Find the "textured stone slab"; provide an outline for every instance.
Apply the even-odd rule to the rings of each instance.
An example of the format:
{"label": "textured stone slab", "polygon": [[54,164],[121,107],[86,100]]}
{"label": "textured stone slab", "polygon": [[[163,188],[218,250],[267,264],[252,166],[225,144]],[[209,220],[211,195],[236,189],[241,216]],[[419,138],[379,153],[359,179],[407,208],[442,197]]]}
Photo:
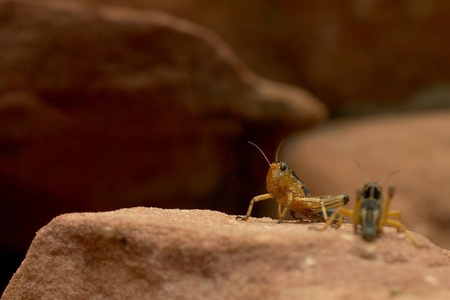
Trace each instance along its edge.
{"label": "textured stone slab", "polygon": [[291,222],[280,224],[269,218],[251,218],[248,222],[237,221],[234,216],[207,210],[168,210],[138,207],[103,213],[80,213],[61,215],[40,230],[33,242],[23,263],[12,279],[1,299],[186,299],[278,299],[292,297],[299,299],[310,297],[317,299],[380,299],[395,295],[400,299],[444,299],[450,296],[450,257],[448,251],[440,249],[421,236],[414,233],[415,238],[428,248],[417,249],[403,236],[390,229],[386,230],[384,235],[373,243],[367,243],[353,233],[351,226],[345,226],[336,232],[333,228],[322,233],[313,229],[321,224],[302,224]]}
{"label": "textured stone slab", "polygon": [[[449,107],[450,79],[450,41],[447,37],[450,27],[450,1],[438,1],[398,0],[394,5],[389,1],[314,1],[306,0],[284,1],[261,0],[251,1],[232,0],[226,1],[194,0],[172,1],[148,0],[107,0],[110,2],[126,6],[164,10],[189,19],[212,29],[226,39],[253,69],[266,76],[307,87],[327,103],[332,113],[352,113],[382,111],[388,109],[422,109],[432,107]],[[92,4],[105,2],[97,0],[76,0]]]}

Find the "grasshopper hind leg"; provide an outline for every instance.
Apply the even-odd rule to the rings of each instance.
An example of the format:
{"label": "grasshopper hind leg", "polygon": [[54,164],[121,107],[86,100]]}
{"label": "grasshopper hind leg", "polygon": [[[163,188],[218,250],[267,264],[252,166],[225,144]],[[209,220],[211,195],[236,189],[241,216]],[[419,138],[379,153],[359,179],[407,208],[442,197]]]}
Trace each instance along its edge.
{"label": "grasshopper hind leg", "polygon": [[318,217],[319,218],[308,217],[301,214],[292,210],[288,211],[293,219],[298,221],[301,223],[309,223],[313,221],[314,222],[319,222],[323,219]]}
{"label": "grasshopper hind leg", "polygon": [[[325,215],[321,212],[318,212],[317,214],[321,221],[323,221],[329,219],[335,211],[337,209],[334,208],[326,210],[327,217],[326,219],[322,216]],[[336,225],[338,221],[338,217],[337,217],[333,220],[332,225]],[[346,217],[344,215],[342,218],[344,223],[346,221]],[[338,214],[337,216],[339,216]]]}
{"label": "grasshopper hind leg", "polygon": [[303,219],[298,217],[295,215],[295,211],[291,210],[289,212],[292,218],[292,219],[303,222],[304,221]]}

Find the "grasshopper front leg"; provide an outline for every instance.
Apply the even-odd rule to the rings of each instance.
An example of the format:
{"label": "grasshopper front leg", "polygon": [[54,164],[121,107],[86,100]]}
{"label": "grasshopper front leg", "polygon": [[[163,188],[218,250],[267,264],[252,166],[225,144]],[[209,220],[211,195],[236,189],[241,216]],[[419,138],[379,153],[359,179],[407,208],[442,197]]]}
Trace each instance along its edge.
{"label": "grasshopper front leg", "polygon": [[382,212],[381,221],[378,225],[378,231],[381,231],[382,226],[383,227],[387,220],[389,214],[389,210],[390,204],[392,200],[393,196],[395,192],[395,188],[394,187],[390,187],[388,191],[388,197],[385,202],[384,205]]}
{"label": "grasshopper front leg", "polygon": [[278,222],[279,224],[282,223],[288,211],[290,211],[290,207],[292,202],[294,199],[294,195],[291,193],[287,193],[287,199],[286,203],[284,203],[285,206],[282,212],[281,211],[281,205],[282,205],[277,199],[278,205]]}
{"label": "grasshopper front leg", "polygon": [[363,194],[361,190],[357,191],[357,197],[355,206],[353,212],[353,217],[352,215],[353,221],[354,233],[357,233],[358,227],[359,224],[360,226],[360,211],[362,203],[361,199]]}
{"label": "grasshopper front leg", "polygon": [[279,224],[283,222],[284,218],[289,210],[289,207],[285,207],[281,213],[281,204],[278,204],[278,222]]}
{"label": "grasshopper front leg", "polygon": [[246,216],[242,217],[241,216],[237,216],[236,219],[244,221],[248,220],[249,216],[250,217],[253,207],[254,202],[257,202],[273,198],[274,197],[269,194],[264,194],[256,196],[250,201],[250,202]]}

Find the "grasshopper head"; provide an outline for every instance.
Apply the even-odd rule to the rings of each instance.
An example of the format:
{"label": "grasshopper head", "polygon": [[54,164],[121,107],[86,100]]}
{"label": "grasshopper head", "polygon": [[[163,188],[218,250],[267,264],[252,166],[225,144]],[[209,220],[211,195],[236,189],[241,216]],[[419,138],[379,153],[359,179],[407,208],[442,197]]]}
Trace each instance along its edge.
{"label": "grasshopper head", "polygon": [[268,192],[273,196],[276,197],[279,195],[283,194],[286,188],[287,178],[289,178],[291,172],[286,163],[281,161],[282,162],[277,162],[271,163],[266,179],[266,184]]}
{"label": "grasshopper head", "polygon": [[266,187],[269,193],[275,198],[277,198],[281,195],[285,194],[287,188],[296,190],[300,190],[304,195],[309,197],[309,193],[308,189],[304,185],[298,177],[288,166],[285,162],[278,160],[279,155],[279,151],[284,141],[282,141],[279,145],[276,152],[275,158],[275,162],[270,163],[263,151],[255,144],[249,141],[249,143],[255,146],[262,154],[268,163],[270,168],[266,177]]}
{"label": "grasshopper head", "polygon": [[382,198],[382,188],[380,184],[376,182],[368,182],[364,185],[362,195],[363,200],[364,199],[369,199],[373,201],[380,202],[381,202]]}

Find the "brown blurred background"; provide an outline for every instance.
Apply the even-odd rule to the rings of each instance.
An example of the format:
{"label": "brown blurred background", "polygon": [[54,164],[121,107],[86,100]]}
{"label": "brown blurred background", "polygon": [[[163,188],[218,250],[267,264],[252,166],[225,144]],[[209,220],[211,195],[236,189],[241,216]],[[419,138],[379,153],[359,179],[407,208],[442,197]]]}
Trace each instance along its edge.
{"label": "brown blurred background", "polygon": [[[22,260],[35,232],[58,214],[71,212],[100,211],[137,206],[153,206],[169,208],[205,208],[243,215],[252,196],[263,193],[267,164],[257,150],[247,144],[248,139],[257,143],[271,160],[279,141],[287,139],[281,155],[309,187],[312,195],[346,193],[352,197],[364,182],[353,160],[358,160],[371,180],[379,180],[394,169],[402,170],[385,184],[398,187],[392,208],[402,210],[404,223],[411,229],[424,235],[441,247],[450,248],[450,202],[446,199],[450,192],[450,43],[447,36],[450,31],[450,2],[409,0],[397,1],[306,1],[300,0],[217,1],[195,0],[171,1],[134,0],[18,1],[3,0],[0,4],[0,253],[1,283],[4,287]],[[273,202],[255,205],[254,216],[273,215]]]}

